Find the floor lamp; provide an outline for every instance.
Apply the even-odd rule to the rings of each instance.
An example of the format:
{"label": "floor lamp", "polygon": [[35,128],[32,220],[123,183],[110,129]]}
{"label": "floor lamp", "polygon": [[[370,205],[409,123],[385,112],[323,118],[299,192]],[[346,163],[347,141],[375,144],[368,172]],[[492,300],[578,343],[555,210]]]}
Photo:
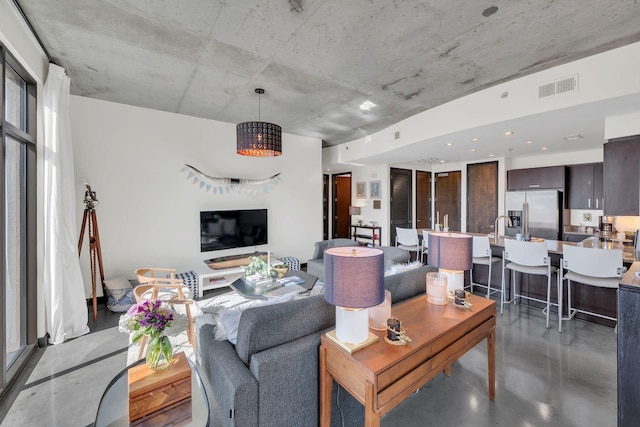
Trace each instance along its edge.
{"label": "floor lamp", "polygon": [[457,289],[464,289],[464,271],[472,268],[473,261],[472,254],[472,244],[473,240],[472,236],[457,233],[436,232],[428,234],[429,259],[429,264],[439,268],[439,271],[447,275],[448,287],[449,292]]}

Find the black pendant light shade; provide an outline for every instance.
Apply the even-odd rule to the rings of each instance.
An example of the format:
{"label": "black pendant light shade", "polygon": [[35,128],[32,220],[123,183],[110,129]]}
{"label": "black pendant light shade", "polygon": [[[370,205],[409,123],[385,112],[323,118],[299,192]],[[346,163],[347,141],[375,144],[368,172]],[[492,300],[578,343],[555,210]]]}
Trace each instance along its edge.
{"label": "black pendant light shade", "polygon": [[[281,127],[275,124],[259,121],[252,121],[237,124],[237,153],[241,155],[257,157],[267,157],[278,156],[282,154],[282,142]],[[259,88],[254,90],[259,95],[263,94],[264,90]],[[260,100],[259,102],[259,117],[260,115]]]}

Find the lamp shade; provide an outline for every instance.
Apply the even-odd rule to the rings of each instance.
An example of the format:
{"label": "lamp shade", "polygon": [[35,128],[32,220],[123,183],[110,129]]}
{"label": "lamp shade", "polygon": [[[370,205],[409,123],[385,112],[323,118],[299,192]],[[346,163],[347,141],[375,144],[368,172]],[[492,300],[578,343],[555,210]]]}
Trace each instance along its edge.
{"label": "lamp shade", "polygon": [[348,308],[366,308],[375,306],[383,302],[385,298],[384,287],[384,256],[382,250],[365,247],[337,247],[326,250],[324,254],[325,276],[324,294],[326,301],[333,305]]}
{"label": "lamp shade", "polygon": [[245,122],[237,124],[237,153],[241,155],[259,157],[265,157],[278,156],[282,154],[282,144],[281,127],[275,124],[265,122],[255,121],[253,122]]}
{"label": "lamp shade", "polygon": [[350,206],[349,209],[349,215],[360,215],[361,213],[361,207],[357,206]]}
{"label": "lamp shade", "polygon": [[454,233],[430,233],[428,234],[429,264],[439,268],[450,270],[470,270],[473,264],[472,253],[472,246],[473,238],[469,235]]}

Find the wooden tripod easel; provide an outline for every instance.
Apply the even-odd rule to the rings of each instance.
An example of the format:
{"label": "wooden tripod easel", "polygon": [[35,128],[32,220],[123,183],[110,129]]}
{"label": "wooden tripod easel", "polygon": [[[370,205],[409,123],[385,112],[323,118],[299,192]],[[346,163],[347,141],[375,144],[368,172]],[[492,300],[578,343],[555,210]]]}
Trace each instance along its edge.
{"label": "wooden tripod easel", "polygon": [[97,320],[97,307],[96,284],[96,261],[98,265],[103,293],[106,297],[104,290],[104,274],[99,233],[95,207],[98,201],[95,197],[95,192],[91,191],[91,187],[86,183],[87,190],[84,197],[85,207],[78,245],[78,253],[81,254],[82,244],[86,227],[88,228],[89,244],[89,252],[91,267],[92,291],[92,301],[94,322]]}

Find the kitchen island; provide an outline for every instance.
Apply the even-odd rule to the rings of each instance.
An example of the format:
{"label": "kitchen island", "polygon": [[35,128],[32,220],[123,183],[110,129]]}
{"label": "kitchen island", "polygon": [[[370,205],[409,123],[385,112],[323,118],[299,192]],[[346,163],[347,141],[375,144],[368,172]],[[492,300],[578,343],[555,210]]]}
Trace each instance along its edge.
{"label": "kitchen island", "polygon": [[[617,309],[617,289],[611,289],[589,286],[576,283],[573,287],[572,296],[572,307],[616,317]],[[570,245],[596,248],[623,249],[623,262],[628,268],[634,261],[633,247],[623,246],[621,242],[610,241],[603,241],[592,237],[579,242],[571,242],[545,239],[552,265],[560,267],[563,244]],[[544,276],[524,275],[518,281],[521,294],[540,299],[546,299],[547,280]],[[491,234],[489,240],[493,256],[503,258],[505,236],[496,239]],[[602,318],[581,313],[577,313],[574,317],[611,327],[615,327],[615,322]],[[486,285],[488,270],[486,266],[474,265],[473,276],[475,282]],[[499,289],[502,281],[502,264],[500,268],[492,268],[491,284],[493,289]],[[552,279],[551,300],[554,305],[551,309],[555,316],[551,316],[551,320],[557,322],[557,288],[556,281]],[[545,304],[523,299],[520,303],[539,308],[543,308]],[[506,274],[506,292],[511,296],[511,274]],[[563,299],[565,304],[562,312],[567,313],[567,292],[565,287]],[[474,236],[485,235],[476,233],[460,233]],[[469,285],[469,276],[466,274],[465,283]],[[427,229],[428,233],[436,230]]]}

